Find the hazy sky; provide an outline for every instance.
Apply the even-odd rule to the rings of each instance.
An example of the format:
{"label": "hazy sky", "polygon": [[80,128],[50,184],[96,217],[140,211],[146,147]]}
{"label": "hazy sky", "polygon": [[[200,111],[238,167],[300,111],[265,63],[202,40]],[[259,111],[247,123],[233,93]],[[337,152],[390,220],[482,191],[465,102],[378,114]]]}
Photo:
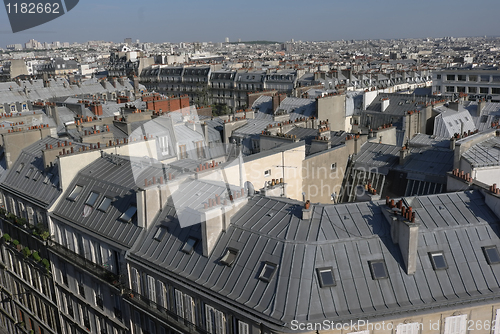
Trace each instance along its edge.
{"label": "hazy sky", "polygon": [[43,25],[18,33],[12,33],[5,10],[0,10],[0,47],[4,48],[7,44],[24,43],[33,38],[41,42],[84,42],[90,40],[102,40],[120,42],[127,37],[144,42],[181,42],[204,41],[223,42],[226,36],[232,40],[263,40],[284,41],[292,39],[303,40],[378,39],[426,37],[500,35],[500,0],[494,0],[420,0],[416,1],[400,0],[357,0],[352,1],[320,0],[301,1],[289,0],[256,0],[250,1],[230,0],[100,0],[80,0],[77,6],[65,15]]}

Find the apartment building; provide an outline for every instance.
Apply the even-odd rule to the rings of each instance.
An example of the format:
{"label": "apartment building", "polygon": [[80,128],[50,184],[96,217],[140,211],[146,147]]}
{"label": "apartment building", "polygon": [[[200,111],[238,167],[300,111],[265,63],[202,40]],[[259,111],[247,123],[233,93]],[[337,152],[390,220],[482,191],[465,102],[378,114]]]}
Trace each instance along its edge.
{"label": "apartment building", "polygon": [[495,67],[491,68],[455,68],[445,69],[433,72],[433,77],[432,92],[435,94],[440,94],[448,96],[457,97],[461,93],[468,94],[469,100],[474,100],[485,99],[492,102],[500,102],[500,70]]}

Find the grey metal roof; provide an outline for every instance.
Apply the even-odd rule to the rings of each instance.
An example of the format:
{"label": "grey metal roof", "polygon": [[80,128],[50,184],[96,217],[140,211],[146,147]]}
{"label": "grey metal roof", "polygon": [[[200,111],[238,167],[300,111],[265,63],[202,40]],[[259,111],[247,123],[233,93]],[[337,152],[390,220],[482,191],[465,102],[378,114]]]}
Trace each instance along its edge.
{"label": "grey metal roof", "polygon": [[[149,161],[145,161],[135,158],[131,160],[127,158],[104,154],[102,156],[80,171],[71,183],[60,201],[52,213],[53,217],[70,224],[77,228],[90,231],[124,247],[130,247],[138,238],[142,229],[137,226],[136,218],[130,223],[121,222],[117,219],[132,205],[137,205],[136,192],[138,188],[137,184],[144,186],[144,179],[150,180],[155,176],[158,180],[161,175],[166,181],[169,173],[180,175],[178,171],[159,164],[152,166]],[[114,199],[106,213],[94,208],[87,217],[82,216],[87,198],[92,191],[100,193],[96,203],[96,208],[105,196]],[[74,202],[67,198],[77,184],[84,188]]]}
{"label": "grey metal roof", "polygon": [[366,142],[355,157],[355,164],[353,168],[369,170],[373,168],[377,169],[377,172],[382,174],[387,175],[388,171],[399,162],[399,153],[400,147],[383,144]]}
{"label": "grey metal roof", "polygon": [[410,146],[413,147],[427,147],[429,146],[443,148],[449,148],[450,146],[450,139],[448,138],[437,137],[437,136],[418,133],[410,141]]}
{"label": "grey metal roof", "polygon": [[[45,150],[47,144],[57,148],[57,143],[64,143],[64,140],[60,140],[52,137],[47,137],[25,148],[14,163],[11,169],[8,170],[5,178],[0,185],[0,187],[39,205],[47,208],[56,200],[60,193],[59,182],[59,170],[57,165],[45,170],[42,150]],[[47,183],[43,182],[50,173],[52,176]],[[73,142],[73,146],[80,147],[83,145]],[[26,176],[31,167],[33,169],[29,177]],[[19,172],[16,171],[23,165]]]}
{"label": "grey metal roof", "polygon": [[453,170],[454,151],[447,149],[419,148],[412,148],[410,154],[403,165],[399,165],[394,169],[403,170],[408,173],[407,178],[416,180],[434,182],[444,184],[446,184],[446,172]]}
{"label": "grey metal roof", "polygon": [[[406,275],[400,248],[391,241],[390,227],[381,211],[386,208],[383,202],[372,202],[336,205],[314,205],[312,217],[309,221],[300,220],[302,205],[289,201],[255,196],[233,217],[226,231],[221,234],[211,255],[207,258],[201,255],[202,244],[198,243],[192,254],[184,254],[180,249],[189,236],[200,236],[200,224],[181,229],[176,219],[174,207],[168,206],[154,226],[162,224],[168,227],[168,232],[161,241],[153,239],[157,227],[150,228],[145,239],[135,244],[128,258],[137,265],[146,265],[216,297],[218,302],[245,308],[255,316],[270,317],[289,327],[292,320],[305,321],[345,321],[361,319],[382,319],[397,316],[404,317],[461,303],[479,301],[485,298],[499,298],[500,266],[487,264],[481,246],[499,245],[499,220],[489,208],[480,192],[473,191],[419,197],[406,199],[415,210],[419,229],[416,271],[414,275]],[[368,264],[370,260],[385,260],[389,278],[373,281]],[[319,283],[315,268],[332,267],[337,286],[322,288]],[[429,259],[429,252],[442,251],[449,266],[447,270],[434,270]],[[265,260],[277,264],[277,272],[268,284],[258,278]],[[240,250],[232,267],[223,266],[219,261],[228,246]]]}
{"label": "grey metal roof", "polygon": [[456,133],[462,134],[461,133],[470,131],[472,132],[476,130],[474,122],[468,110],[460,106],[458,111],[443,106],[433,109],[441,114],[435,116],[434,126],[434,130],[433,134],[439,137],[446,137],[451,138]]}
{"label": "grey metal roof", "polygon": [[474,167],[500,166],[500,137],[493,137],[480,143],[472,146],[467,151],[462,154],[462,158],[468,161],[473,167]]}
{"label": "grey metal roof", "polygon": [[298,118],[303,117],[308,117],[316,115],[316,100],[314,99],[297,98],[293,97],[286,97],[280,104],[277,110],[282,110],[290,114],[290,121],[293,121]]}

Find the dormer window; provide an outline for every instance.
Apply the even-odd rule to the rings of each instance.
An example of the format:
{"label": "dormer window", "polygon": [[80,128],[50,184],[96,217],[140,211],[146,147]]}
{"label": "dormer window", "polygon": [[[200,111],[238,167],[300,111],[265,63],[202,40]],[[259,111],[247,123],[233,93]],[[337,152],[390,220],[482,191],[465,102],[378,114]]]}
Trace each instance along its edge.
{"label": "dormer window", "polygon": [[229,267],[233,264],[237,256],[238,252],[238,250],[231,248],[228,247],[224,255],[220,261],[223,264],[228,266]]}
{"label": "dormer window", "polygon": [[258,278],[267,283],[270,282],[270,281],[274,275],[277,268],[277,265],[273,263],[268,262],[264,262],[262,270]]}
{"label": "dormer window", "polygon": [[134,206],[130,206],[119,218],[119,220],[123,222],[130,223],[135,215],[137,210],[138,209]]}
{"label": "dormer window", "polygon": [[52,179],[53,175],[54,174],[48,173],[45,177],[43,182],[44,184],[48,184],[51,179]]}
{"label": "dormer window", "polygon": [[27,177],[25,178],[30,178],[34,170],[35,169],[31,167],[30,169],[29,167],[29,169],[25,176]]}
{"label": "dormer window", "polygon": [[78,197],[82,191],[83,189],[83,187],[77,184],[71,192],[67,199],[71,201],[75,201]]}
{"label": "dormer window", "polygon": [[182,247],[181,251],[187,254],[192,254],[193,251],[195,246],[196,246],[198,240],[196,238],[190,237],[189,237]]}

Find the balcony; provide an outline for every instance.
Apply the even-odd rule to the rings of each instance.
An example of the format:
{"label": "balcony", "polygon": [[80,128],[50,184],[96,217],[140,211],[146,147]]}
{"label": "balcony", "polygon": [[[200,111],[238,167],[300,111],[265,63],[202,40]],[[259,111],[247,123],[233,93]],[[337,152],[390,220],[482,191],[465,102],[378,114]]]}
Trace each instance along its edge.
{"label": "balcony", "polygon": [[121,284],[119,280],[119,276],[111,272],[80,255],[53,241],[49,242],[49,249],[58,255],[71,262],[77,267],[85,270],[118,289]]}
{"label": "balcony", "polygon": [[195,334],[199,333],[202,334],[211,334],[203,328],[192,323],[186,319],[167,309],[161,305],[154,302],[150,300],[146,297],[137,293],[127,289],[123,296],[125,300],[139,308],[139,309],[146,310],[153,315],[165,320],[171,325],[176,328],[180,331],[184,333]]}

